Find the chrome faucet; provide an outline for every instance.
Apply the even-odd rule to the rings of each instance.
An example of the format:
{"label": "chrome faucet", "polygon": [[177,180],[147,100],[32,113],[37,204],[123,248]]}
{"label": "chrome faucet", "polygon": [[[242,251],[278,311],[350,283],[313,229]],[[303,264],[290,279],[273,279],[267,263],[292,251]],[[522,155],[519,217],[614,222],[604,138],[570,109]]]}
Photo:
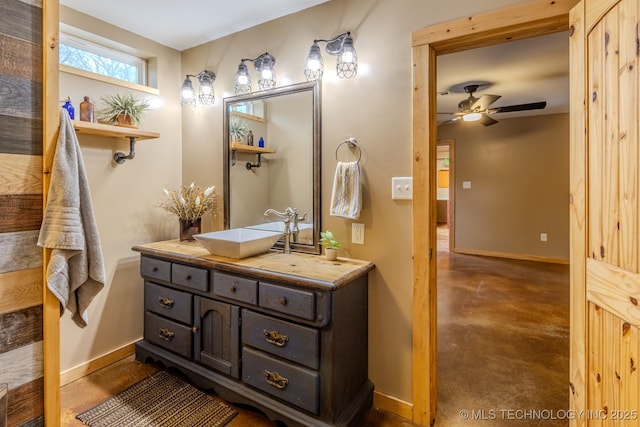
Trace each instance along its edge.
{"label": "chrome faucet", "polygon": [[287,254],[291,253],[290,240],[291,242],[291,226],[290,228],[291,220],[294,216],[294,212],[291,208],[287,208],[284,212],[280,212],[273,209],[267,209],[264,213],[265,217],[266,216],[273,214],[283,219],[284,227],[284,248],[283,252]]}
{"label": "chrome faucet", "polygon": [[288,207],[286,211],[291,213],[293,221],[291,230],[292,238],[293,242],[298,242],[299,228],[299,224],[298,226],[299,221],[305,221],[307,216],[307,211],[301,216],[298,215],[297,208],[292,208]]}

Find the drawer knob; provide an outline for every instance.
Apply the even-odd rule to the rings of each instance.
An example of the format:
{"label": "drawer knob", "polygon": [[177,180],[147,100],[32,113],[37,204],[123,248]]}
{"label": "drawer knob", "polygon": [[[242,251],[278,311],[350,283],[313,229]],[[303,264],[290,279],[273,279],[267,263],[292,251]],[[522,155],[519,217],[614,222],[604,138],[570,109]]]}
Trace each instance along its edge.
{"label": "drawer knob", "polygon": [[159,302],[162,307],[167,309],[171,309],[173,306],[175,302],[174,301],[167,297],[159,297]]}
{"label": "drawer knob", "polygon": [[280,334],[278,331],[269,331],[265,329],[262,331],[266,341],[271,344],[280,347],[284,347],[288,341],[288,336]]}
{"label": "drawer knob", "polygon": [[171,341],[174,337],[175,336],[175,332],[165,328],[161,328],[159,331],[159,337],[164,340],[167,341]]}
{"label": "drawer knob", "polygon": [[276,372],[271,372],[267,370],[264,370],[263,373],[268,384],[277,389],[282,390],[286,389],[289,382],[287,378],[281,376]]}
{"label": "drawer knob", "polygon": [[189,279],[190,281],[192,277],[191,276],[191,275],[187,275],[185,278],[185,280],[189,281]]}
{"label": "drawer knob", "polygon": [[153,267],[152,270],[153,272],[157,272],[158,271],[158,267]]}
{"label": "drawer knob", "polygon": [[232,285],[230,288],[230,292],[232,293],[236,293],[237,289],[235,285]]}
{"label": "drawer knob", "polygon": [[288,303],[288,301],[286,297],[282,297],[279,299],[279,303],[283,306],[286,306]]}

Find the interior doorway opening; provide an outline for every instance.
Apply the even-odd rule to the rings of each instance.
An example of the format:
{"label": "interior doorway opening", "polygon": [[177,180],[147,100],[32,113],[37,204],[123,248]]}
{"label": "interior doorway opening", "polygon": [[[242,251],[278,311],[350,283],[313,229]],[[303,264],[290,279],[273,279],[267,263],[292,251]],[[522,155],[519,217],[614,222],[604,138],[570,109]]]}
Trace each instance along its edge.
{"label": "interior doorway opening", "polygon": [[414,90],[413,95],[413,167],[414,187],[413,212],[413,291],[413,420],[420,425],[429,425],[435,422],[437,399],[437,289],[436,265],[437,259],[433,254],[436,245],[435,174],[435,153],[437,141],[436,118],[436,64],[438,55],[561,31],[568,30],[570,9],[577,2],[568,0],[549,2],[537,0],[526,4],[428,27],[413,33]]}

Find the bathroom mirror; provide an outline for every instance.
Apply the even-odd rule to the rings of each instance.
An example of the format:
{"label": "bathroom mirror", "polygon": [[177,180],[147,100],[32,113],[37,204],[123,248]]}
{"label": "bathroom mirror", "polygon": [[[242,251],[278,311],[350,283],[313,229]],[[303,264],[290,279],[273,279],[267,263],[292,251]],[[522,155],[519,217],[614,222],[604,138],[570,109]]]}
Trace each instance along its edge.
{"label": "bathroom mirror", "polygon": [[[292,85],[224,99],[224,228],[244,227],[283,230],[284,226],[283,220],[275,215],[263,215],[268,208],[283,213],[288,207],[298,210],[298,230],[291,234],[291,250],[319,254],[320,206],[320,81]],[[275,246],[283,247],[285,239],[281,239]],[[232,131],[241,127],[239,132]]]}

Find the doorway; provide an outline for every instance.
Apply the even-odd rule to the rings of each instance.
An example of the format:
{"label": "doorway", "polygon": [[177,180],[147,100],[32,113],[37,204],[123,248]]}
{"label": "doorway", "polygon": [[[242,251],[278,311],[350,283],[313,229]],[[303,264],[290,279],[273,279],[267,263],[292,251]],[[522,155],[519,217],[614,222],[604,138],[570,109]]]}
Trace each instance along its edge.
{"label": "doorway", "polygon": [[437,295],[436,260],[434,250],[436,246],[436,209],[435,158],[437,140],[436,123],[436,59],[438,55],[561,31],[569,30],[569,11],[576,1],[562,0],[551,2],[537,0],[526,4],[433,26],[413,32],[413,59],[414,63],[413,84],[413,170],[414,184],[413,207],[413,350],[413,421],[421,425],[430,425],[435,419],[437,399]]}

